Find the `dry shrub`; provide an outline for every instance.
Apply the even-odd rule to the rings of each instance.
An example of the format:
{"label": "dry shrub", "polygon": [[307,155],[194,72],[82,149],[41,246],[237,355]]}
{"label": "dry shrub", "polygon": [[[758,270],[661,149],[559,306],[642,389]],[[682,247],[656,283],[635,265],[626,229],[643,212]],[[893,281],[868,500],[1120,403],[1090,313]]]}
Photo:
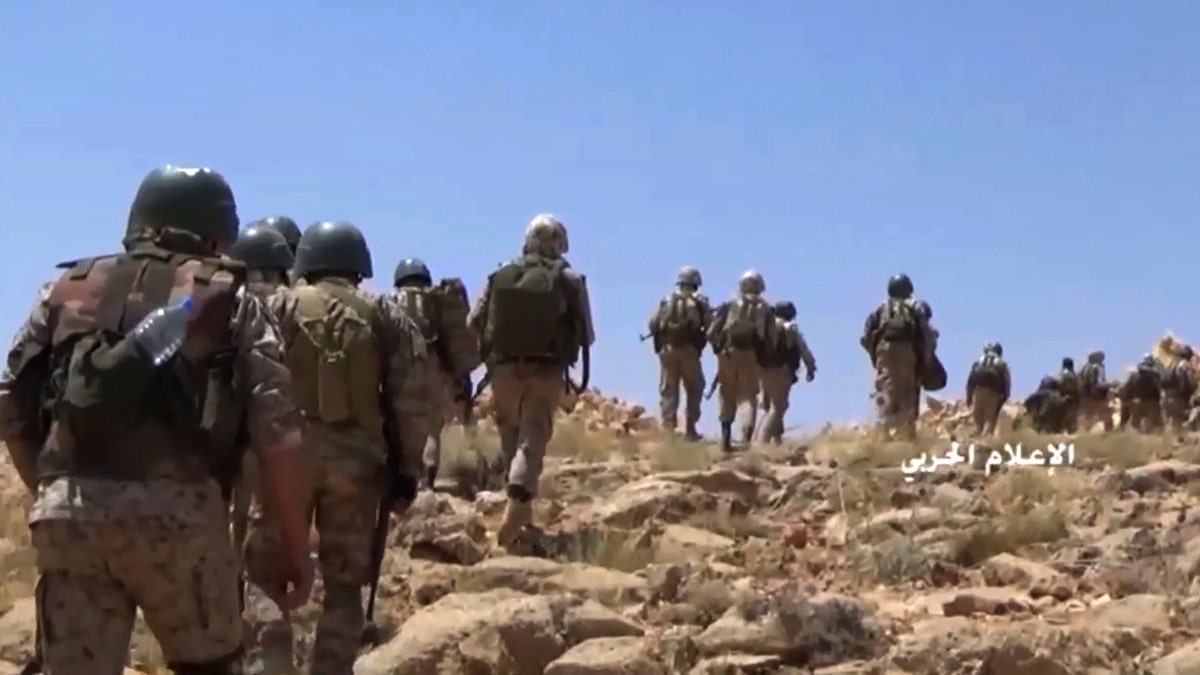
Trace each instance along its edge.
{"label": "dry shrub", "polygon": [[645,451],[654,469],[659,472],[704,470],[711,467],[721,459],[722,454],[719,448],[709,443],[688,441],[678,437],[666,437],[652,444],[648,444]]}
{"label": "dry shrub", "polygon": [[933,567],[936,560],[929,547],[916,544],[910,537],[896,536],[879,544],[858,546],[850,552],[849,568],[859,579],[895,585],[927,578]]}
{"label": "dry shrub", "polygon": [[584,422],[572,419],[557,421],[553,437],[547,447],[547,454],[551,456],[569,457],[582,462],[596,463],[609,461],[614,455],[621,456],[621,450],[616,445],[616,439],[608,434],[589,431]]}
{"label": "dry shrub", "polygon": [[626,572],[636,572],[654,562],[654,548],[633,532],[608,528],[584,528],[577,531],[569,543],[566,555],[567,559]]}
{"label": "dry shrub", "polygon": [[684,586],[681,601],[697,609],[699,613],[700,624],[707,627],[726,613],[737,601],[729,583],[721,580],[708,580]]}
{"label": "dry shrub", "polygon": [[1078,478],[1072,474],[1049,476],[1043,467],[1021,467],[1003,472],[984,491],[992,515],[954,538],[953,542],[955,562],[965,565],[975,565],[999,553],[1017,553],[1024,547],[1034,544],[1056,542],[1069,536],[1068,517],[1069,501],[1077,495],[1082,487]]}

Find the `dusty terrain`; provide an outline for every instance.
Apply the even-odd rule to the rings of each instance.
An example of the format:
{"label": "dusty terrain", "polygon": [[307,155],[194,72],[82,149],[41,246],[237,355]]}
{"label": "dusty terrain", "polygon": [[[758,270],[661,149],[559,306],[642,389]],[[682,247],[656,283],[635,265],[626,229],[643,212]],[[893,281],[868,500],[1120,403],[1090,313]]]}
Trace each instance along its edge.
{"label": "dusty terrain", "polygon": [[[544,476],[537,518],[546,531],[524,542],[523,557],[494,550],[489,541],[503,510],[503,494],[487,490],[480,460],[496,453],[496,442],[485,421],[470,439],[457,426],[449,433],[444,481],[438,494],[426,493],[393,532],[380,595],[383,643],[361,657],[356,672],[366,675],[424,673],[591,675],[693,673],[905,673],[1003,675],[1200,673],[1200,591],[1191,590],[1200,562],[1200,441],[1118,434],[1077,436],[1074,467],[1007,466],[986,475],[980,449],[975,466],[942,467],[906,483],[900,464],[924,451],[940,455],[949,449],[944,433],[962,423],[959,405],[932,401],[920,444],[871,443],[856,429],[828,429],[816,438],[724,456],[710,444],[689,444],[663,435],[641,409],[588,393],[562,416]],[[0,673],[13,672],[32,653],[32,561],[23,519],[26,500],[9,467],[3,467],[0,554],[4,576],[0,599]],[[156,673],[159,659],[153,640],[140,627],[131,654],[131,668]],[[1008,431],[998,440],[1041,448],[1056,440]]]}

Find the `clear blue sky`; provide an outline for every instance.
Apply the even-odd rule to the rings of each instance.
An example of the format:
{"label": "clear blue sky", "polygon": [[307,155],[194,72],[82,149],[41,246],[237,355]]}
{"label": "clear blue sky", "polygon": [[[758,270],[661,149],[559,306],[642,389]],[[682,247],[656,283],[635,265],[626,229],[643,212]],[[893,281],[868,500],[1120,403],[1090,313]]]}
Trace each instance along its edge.
{"label": "clear blue sky", "polygon": [[[65,2],[0,3],[0,228],[8,254],[0,271],[0,326],[7,340],[56,261],[115,249],[137,181],[155,164],[206,165],[224,172],[235,188],[243,222],[280,212],[298,220],[347,219],[361,225],[373,247],[377,284],[387,285],[399,257],[421,256],[441,275],[463,276],[475,295],[487,272],[518,249],[524,226],[536,212],[557,213],[570,227],[572,264],[588,273],[598,327],[593,381],[603,390],[657,407],[657,364],[638,338],[651,308],[685,263],[702,269],[710,297],[725,299],[746,267],[763,271],[771,299],[793,299],[820,366],[818,380],[796,391],[790,425],[867,417],[870,369],[857,343],[864,315],[882,298],[888,274],[904,269],[934,307],[955,395],[984,341],[1002,340],[1022,394],[1064,356],[1104,348],[1114,373],[1133,361],[1167,328],[1200,339],[1191,244],[1200,198],[1200,2],[1089,2],[442,2]],[[702,426],[716,426],[711,404]]]}

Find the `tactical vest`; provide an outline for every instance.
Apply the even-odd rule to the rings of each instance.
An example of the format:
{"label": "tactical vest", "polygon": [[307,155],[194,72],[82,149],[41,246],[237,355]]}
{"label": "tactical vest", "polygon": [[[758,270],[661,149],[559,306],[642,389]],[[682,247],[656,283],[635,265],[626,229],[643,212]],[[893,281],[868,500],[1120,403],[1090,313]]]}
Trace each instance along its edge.
{"label": "tactical vest", "polygon": [[392,298],[404,314],[416,324],[429,347],[436,349],[438,338],[437,326],[439,322],[438,308],[429,287],[403,286],[392,291]]}
{"label": "tactical vest", "polygon": [[294,404],[308,418],[333,427],[353,427],[382,439],[384,422],[381,398],[384,362],[383,335],[379,309],[371,299],[361,296],[357,290],[329,281],[319,281],[294,289],[295,305],[293,314],[287,321],[285,362],[292,376],[292,396]]}
{"label": "tactical vest", "polygon": [[765,301],[758,297],[740,297],[730,303],[723,328],[723,344],[726,349],[737,351],[747,350],[756,352],[762,360],[773,346],[766,344],[766,338],[771,331],[767,324],[768,320],[773,323],[774,319]]}
{"label": "tactical vest", "polygon": [[976,372],[975,385],[1000,392],[1004,384],[1004,363],[1001,357],[993,353],[989,353],[980,358],[975,365]]}
{"label": "tactical vest", "polygon": [[801,359],[798,330],[795,323],[775,318],[776,329],[774,332],[775,338],[765,351],[760,363],[765,367],[787,366],[794,371],[800,367]]}
{"label": "tactical vest", "polygon": [[[235,381],[233,365],[236,350],[230,328],[246,269],[235,261],[143,248],[132,252],[59,264],[66,270],[50,291],[51,377],[48,394],[52,420],[38,463],[40,479],[49,479],[65,475],[128,481],[159,479],[198,483],[216,477],[227,488],[240,461],[232,442],[242,418],[245,401]],[[156,368],[134,356],[122,338],[149,313],[189,295],[194,298],[196,307],[182,351],[166,367]]]}
{"label": "tactical vest", "polygon": [[572,297],[572,289],[566,274],[567,264],[565,260],[526,255],[502,266],[489,278],[490,298],[484,341],[491,357],[501,362],[508,360],[532,360],[556,363],[565,367],[574,364],[578,359],[581,347],[581,323],[576,315],[578,308]]}
{"label": "tactical vest", "polygon": [[676,290],[662,300],[656,319],[656,324],[663,343],[674,347],[689,346],[697,347],[704,345],[703,322],[703,311],[699,299],[693,294],[687,294]]}
{"label": "tactical vest", "polygon": [[904,342],[915,341],[919,336],[919,324],[912,301],[897,299],[889,299],[884,306],[880,318],[880,339],[891,342]]}

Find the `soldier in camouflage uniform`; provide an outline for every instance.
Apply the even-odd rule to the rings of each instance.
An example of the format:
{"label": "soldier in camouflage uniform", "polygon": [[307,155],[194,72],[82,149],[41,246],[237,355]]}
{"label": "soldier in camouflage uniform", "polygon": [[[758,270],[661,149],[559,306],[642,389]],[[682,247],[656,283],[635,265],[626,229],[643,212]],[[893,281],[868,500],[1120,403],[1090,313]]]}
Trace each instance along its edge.
{"label": "soldier in camouflage uniform", "polygon": [[[28,517],[40,572],[41,644],[45,672],[60,675],[122,672],[138,608],[158,641],[170,668],[176,673],[240,673],[242,629],[236,592],[237,559],[229,540],[227,490],[241,458],[233,454],[236,421],[244,418],[268,480],[263,487],[282,546],[265,576],[271,593],[283,606],[296,607],[307,599],[311,584],[307,531],[296,495],[305,491],[298,415],[287,394],[292,384],[281,358],[278,334],[256,299],[242,292],[243,267],[218,256],[236,239],[238,222],[232,190],[220,175],[210,170],[167,168],[150,172],[134,197],[122,253],[65,263],[62,278],[43,291],[12,344],[0,383],[0,434],[24,483],[37,497]],[[157,368],[135,343],[118,339],[150,312],[186,296],[196,303],[181,350]],[[232,387],[232,370],[245,386]]]}
{"label": "soldier in camouflage uniform", "polygon": [[1105,432],[1113,429],[1113,418],[1109,403],[1110,384],[1106,379],[1104,364],[1105,353],[1098,350],[1090,353],[1084,366],[1079,372],[1080,389],[1079,428],[1085,432],[1093,428],[1097,421],[1102,421]]}
{"label": "soldier in camouflage uniform", "polygon": [[[245,229],[234,244],[229,255],[246,266],[246,291],[257,298],[267,308],[271,307],[269,300],[274,294],[288,294],[288,275],[293,263],[292,251],[283,235],[275,229],[265,226],[260,221]],[[252,453],[246,453],[241,477],[233,493],[232,529],[235,548],[240,552],[245,542],[251,498],[260,480],[257,464]],[[277,322],[280,317],[271,317]]]}
{"label": "soldier in camouflage uniform", "polygon": [[1065,419],[1063,431],[1067,433],[1076,433],[1078,429],[1081,400],[1081,385],[1079,377],[1074,368],[1074,360],[1069,357],[1063,357],[1059,374],[1057,375],[1058,389],[1063,398]]}
{"label": "soldier in camouflage uniform", "polygon": [[477,350],[467,360],[450,351],[449,345],[451,336],[442,334],[443,319],[439,298],[443,288],[434,286],[431,272],[422,260],[409,258],[399,261],[394,273],[394,288],[390,295],[391,299],[420,329],[430,351],[437,358],[431,359],[427,374],[431,409],[428,440],[423,455],[425,487],[433,489],[440,465],[442,431],[456,416],[456,411],[471,400],[472,394],[470,371],[478,365]]}
{"label": "soldier in camouflage uniform", "polygon": [[998,342],[985,345],[982,355],[972,366],[968,376],[965,395],[966,404],[971,407],[975,435],[980,436],[995,434],[1000,412],[1011,396],[1011,375],[1009,367],[1003,357],[1003,346]]}
{"label": "soldier in camouflage uniform", "polygon": [[1162,366],[1152,354],[1145,354],[1133,372],[1119,387],[1117,394],[1120,403],[1119,429],[1125,429],[1130,423],[1136,429],[1145,433],[1156,433],[1162,430],[1163,423],[1162,406]]}
{"label": "soldier in camouflage uniform", "polygon": [[582,356],[586,374],[588,353],[595,337],[585,277],[572,269],[563,256],[570,250],[566,227],[551,214],[540,214],[526,228],[522,253],[491,274],[467,321],[481,338],[482,351],[491,381],[493,415],[500,435],[503,457],[508,467],[507,507],[496,537],[500,546],[513,546],[524,529],[532,524],[532,500],[536,497],[546,449],[553,435],[555,410],[569,385],[566,371]]}
{"label": "soldier in camouflage uniform", "polygon": [[721,446],[724,452],[732,452],[732,428],[740,406],[748,405],[741,432],[743,446],[748,447],[752,440],[756,423],[762,364],[778,341],[778,333],[771,306],[763,296],[765,281],[757,271],[749,270],[741,276],[736,296],[718,307],[709,330],[709,340],[718,359],[717,381],[719,389],[719,420],[721,427]]}
{"label": "soldier in camouflage uniform", "polygon": [[797,373],[802,362],[806,371],[805,382],[812,382],[816,373],[815,359],[795,320],[797,312],[794,304],[789,301],[780,301],[773,307],[779,344],[771,353],[762,371],[763,409],[768,412],[764,424],[763,441],[780,444],[785,430],[784,416],[790,405],[790,391],[798,379]]}
{"label": "soldier in camouflage uniform", "polygon": [[1192,362],[1194,352],[1190,346],[1183,345],[1177,348],[1174,361],[1163,368],[1162,389],[1162,407],[1165,422],[1172,431],[1179,432],[1185,429],[1192,398],[1197,388],[1196,375]]}
{"label": "soldier in camouflage uniform", "polygon": [[860,342],[869,355],[875,372],[875,402],[885,435],[896,434],[907,439],[915,438],[920,385],[920,374],[924,365],[931,357],[929,327],[924,315],[912,302],[913,284],[906,274],[897,274],[890,279],[888,285],[888,299],[868,315]]}
{"label": "soldier in camouflage uniform", "polygon": [[[426,348],[418,328],[387,297],[376,297],[359,288],[361,281],[373,275],[371,256],[361,232],[351,224],[326,222],[307,228],[297,249],[294,271],[306,284],[270,299],[286,348],[285,359],[293,378],[292,398],[308,422],[303,439],[316,465],[313,489],[305,497],[319,536],[319,565],[325,591],[313,648],[312,672],[319,675],[350,673],[363,634],[364,614],[361,591],[372,579],[371,542],[377,511],[387,488],[395,491],[397,513],[403,513],[416,496],[429,411],[426,390]],[[252,506],[246,560],[251,585],[246,603],[257,639],[248,665],[271,672],[286,672],[294,666],[289,612],[272,604],[257,587],[274,530],[262,525],[262,511],[257,503]],[[386,452],[396,453],[398,475],[386,475]]]}
{"label": "soldier in camouflage uniform", "polygon": [[274,230],[283,236],[292,256],[294,257],[301,237],[301,231],[296,222],[288,216],[271,216],[252,223],[250,227],[261,227]]}
{"label": "soldier in camouflage uniform", "polygon": [[662,426],[673,434],[677,429],[681,385],[686,397],[685,433],[688,439],[695,441],[701,439],[696,427],[700,418],[705,379],[701,358],[707,341],[706,334],[712,320],[712,309],[707,297],[698,291],[703,284],[700,271],[693,266],[684,266],[677,275],[675,290],[661,299],[649,321],[649,334],[653,337],[654,348],[660,362],[660,401]]}

